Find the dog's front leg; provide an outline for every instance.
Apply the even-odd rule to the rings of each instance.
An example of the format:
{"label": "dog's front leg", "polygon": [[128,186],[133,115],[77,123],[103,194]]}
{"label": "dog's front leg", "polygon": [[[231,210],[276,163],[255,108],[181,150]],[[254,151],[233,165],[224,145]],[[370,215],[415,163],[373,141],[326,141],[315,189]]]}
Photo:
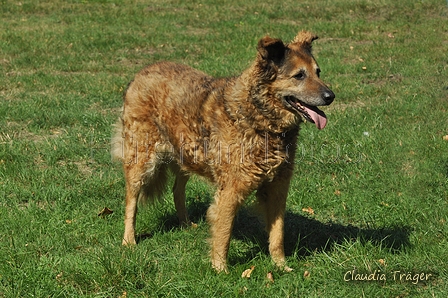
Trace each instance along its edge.
{"label": "dog's front leg", "polygon": [[211,257],[212,267],[219,272],[223,271],[227,272],[227,268],[226,261],[229,248],[231,232],[233,227],[234,219],[239,207],[243,201],[243,197],[232,189],[222,189],[217,191],[214,202],[207,211],[207,218],[211,227]]}
{"label": "dog's front leg", "polygon": [[277,179],[277,180],[269,183],[265,183],[257,192],[257,197],[261,206],[261,209],[265,215],[266,229],[269,235],[269,252],[275,264],[284,271],[292,271],[292,269],[286,265],[286,262],[284,250],[284,216],[286,205],[286,201],[289,185],[289,179]]}

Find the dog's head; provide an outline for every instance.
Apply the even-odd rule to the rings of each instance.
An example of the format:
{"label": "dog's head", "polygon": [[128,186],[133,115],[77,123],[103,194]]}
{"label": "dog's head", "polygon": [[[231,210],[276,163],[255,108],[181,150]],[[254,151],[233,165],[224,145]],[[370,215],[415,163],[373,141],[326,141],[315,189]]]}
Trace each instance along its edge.
{"label": "dog's head", "polygon": [[291,43],[285,44],[279,39],[275,39],[267,36],[261,39],[258,44],[258,54],[256,63],[258,68],[258,74],[265,84],[269,85],[269,93],[274,96],[276,101],[275,105],[283,110],[283,116],[285,121],[297,122],[300,116],[309,121],[316,124],[318,129],[323,129],[326,124],[326,115],[317,107],[331,104],[335,98],[335,94],[330,90],[320,78],[320,68],[311,53],[311,43],[318,37],[306,31],[300,31]]}

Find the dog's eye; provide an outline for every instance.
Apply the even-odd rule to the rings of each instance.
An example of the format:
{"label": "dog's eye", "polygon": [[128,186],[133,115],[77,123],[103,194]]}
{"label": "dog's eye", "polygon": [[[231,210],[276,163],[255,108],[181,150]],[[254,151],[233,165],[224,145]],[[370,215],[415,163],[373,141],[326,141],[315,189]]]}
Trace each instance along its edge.
{"label": "dog's eye", "polygon": [[306,74],[304,70],[299,71],[295,76],[294,74],[294,77],[295,79],[300,80],[304,80],[306,78]]}

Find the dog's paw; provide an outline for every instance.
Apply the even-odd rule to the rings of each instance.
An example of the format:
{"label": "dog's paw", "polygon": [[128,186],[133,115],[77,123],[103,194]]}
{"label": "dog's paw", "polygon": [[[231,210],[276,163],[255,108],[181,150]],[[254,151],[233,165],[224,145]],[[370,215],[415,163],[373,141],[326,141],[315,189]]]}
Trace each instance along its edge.
{"label": "dog's paw", "polygon": [[133,239],[123,239],[122,244],[122,246],[131,247],[136,245],[136,241],[134,237]]}
{"label": "dog's paw", "polygon": [[229,272],[227,267],[225,263],[221,262],[213,262],[212,264],[212,268],[218,273],[223,273],[228,274]]}

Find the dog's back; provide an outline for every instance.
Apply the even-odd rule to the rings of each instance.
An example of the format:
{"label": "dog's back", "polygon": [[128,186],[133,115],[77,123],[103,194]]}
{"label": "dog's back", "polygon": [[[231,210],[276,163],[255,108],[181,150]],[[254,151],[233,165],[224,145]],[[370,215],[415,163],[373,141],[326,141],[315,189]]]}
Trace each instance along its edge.
{"label": "dog's back", "polygon": [[[214,79],[201,72],[187,66],[168,62],[161,62],[147,67],[138,73],[135,78],[130,84],[125,94],[124,110],[123,117],[131,117],[140,122],[153,122],[163,129],[166,122],[171,129],[176,126],[180,129],[185,120],[182,119],[196,119],[210,91],[210,82]],[[123,120],[127,123],[127,118]]]}

